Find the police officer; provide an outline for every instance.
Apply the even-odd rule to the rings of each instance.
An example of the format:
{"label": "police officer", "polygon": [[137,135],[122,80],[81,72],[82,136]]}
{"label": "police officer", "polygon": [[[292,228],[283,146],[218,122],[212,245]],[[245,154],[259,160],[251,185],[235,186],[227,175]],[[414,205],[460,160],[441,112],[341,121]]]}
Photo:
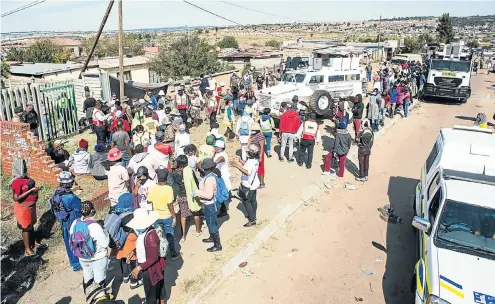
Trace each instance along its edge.
{"label": "police officer", "polygon": [[310,169],[312,164],[314,148],[315,144],[319,144],[321,140],[319,128],[318,123],[315,121],[316,117],[316,113],[310,113],[307,121],[304,122],[300,127],[296,135],[296,137],[300,139],[300,144],[297,161],[299,166],[302,166],[303,164],[306,152],[307,152],[308,156],[306,160],[306,168]]}

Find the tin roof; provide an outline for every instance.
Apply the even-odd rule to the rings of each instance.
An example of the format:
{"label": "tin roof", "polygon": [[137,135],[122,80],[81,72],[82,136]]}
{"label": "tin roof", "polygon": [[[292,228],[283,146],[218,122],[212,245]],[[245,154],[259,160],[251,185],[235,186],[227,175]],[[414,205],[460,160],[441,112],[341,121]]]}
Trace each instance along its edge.
{"label": "tin roof", "polygon": [[10,68],[10,73],[13,75],[22,75],[37,76],[41,75],[74,70],[82,68],[82,64],[76,63],[62,63],[58,64],[54,63],[24,63],[19,65],[12,65]]}

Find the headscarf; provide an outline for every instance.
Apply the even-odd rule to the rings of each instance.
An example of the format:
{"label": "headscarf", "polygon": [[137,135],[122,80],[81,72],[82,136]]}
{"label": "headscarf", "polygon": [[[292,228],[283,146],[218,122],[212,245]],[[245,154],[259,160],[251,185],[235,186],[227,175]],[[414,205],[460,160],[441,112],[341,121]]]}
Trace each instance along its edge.
{"label": "headscarf", "polygon": [[133,207],[133,202],[134,196],[130,193],[124,193],[119,196],[117,204],[115,208],[115,212],[116,214],[120,214],[128,212],[133,212],[134,208]]}
{"label": "headscarf", "polygon": [[12,180],[15,180],[19,178],[26,178],[27,176],[27,168],[26,164],[24,160],[17,159],[13,161],[12,166]]}

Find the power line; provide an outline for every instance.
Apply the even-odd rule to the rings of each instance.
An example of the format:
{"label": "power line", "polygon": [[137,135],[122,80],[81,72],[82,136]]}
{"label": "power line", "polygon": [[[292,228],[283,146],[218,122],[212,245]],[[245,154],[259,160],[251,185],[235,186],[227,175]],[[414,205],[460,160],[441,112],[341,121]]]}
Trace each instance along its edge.
{"label": "power line", "polygon": [[38,0],[33,2],[32,2],[8,12],[1,15],[2,18],[6,16],[10,15],[28,8],[42,3],[46,1],[47,0]]}
{"label": "power line", "polygon": [[234,6],[248,10],[259,13],[274,17],[297,21],[305,23],[304,22],[304,21],[289,17],[281,16],[282,15],[277,15],[260,11],[246,7],[236,4],[225,1],[219,1],[233,6]]}
{"label": "power line", "polygon": [[[182,1],[201,10],[213,15],[222,19],[241,26],[245,26],[245,25],[232,20],[225,17],[219,15],[203,8],[185,0]],[[273,34],[272,33],[257,29],[258,31],[263,32],[269,35],[284,39],[285,37]]]}

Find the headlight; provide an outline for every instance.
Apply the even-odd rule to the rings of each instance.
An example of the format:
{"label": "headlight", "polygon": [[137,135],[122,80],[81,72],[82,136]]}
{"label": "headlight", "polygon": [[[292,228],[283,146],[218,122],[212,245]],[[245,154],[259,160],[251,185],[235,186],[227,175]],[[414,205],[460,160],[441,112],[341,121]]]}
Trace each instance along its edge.
{"label": "headlight", "polygon": [[426,304],[450,304],[450,302],[444,300],[434,295],[429,295],[427,298]]}

